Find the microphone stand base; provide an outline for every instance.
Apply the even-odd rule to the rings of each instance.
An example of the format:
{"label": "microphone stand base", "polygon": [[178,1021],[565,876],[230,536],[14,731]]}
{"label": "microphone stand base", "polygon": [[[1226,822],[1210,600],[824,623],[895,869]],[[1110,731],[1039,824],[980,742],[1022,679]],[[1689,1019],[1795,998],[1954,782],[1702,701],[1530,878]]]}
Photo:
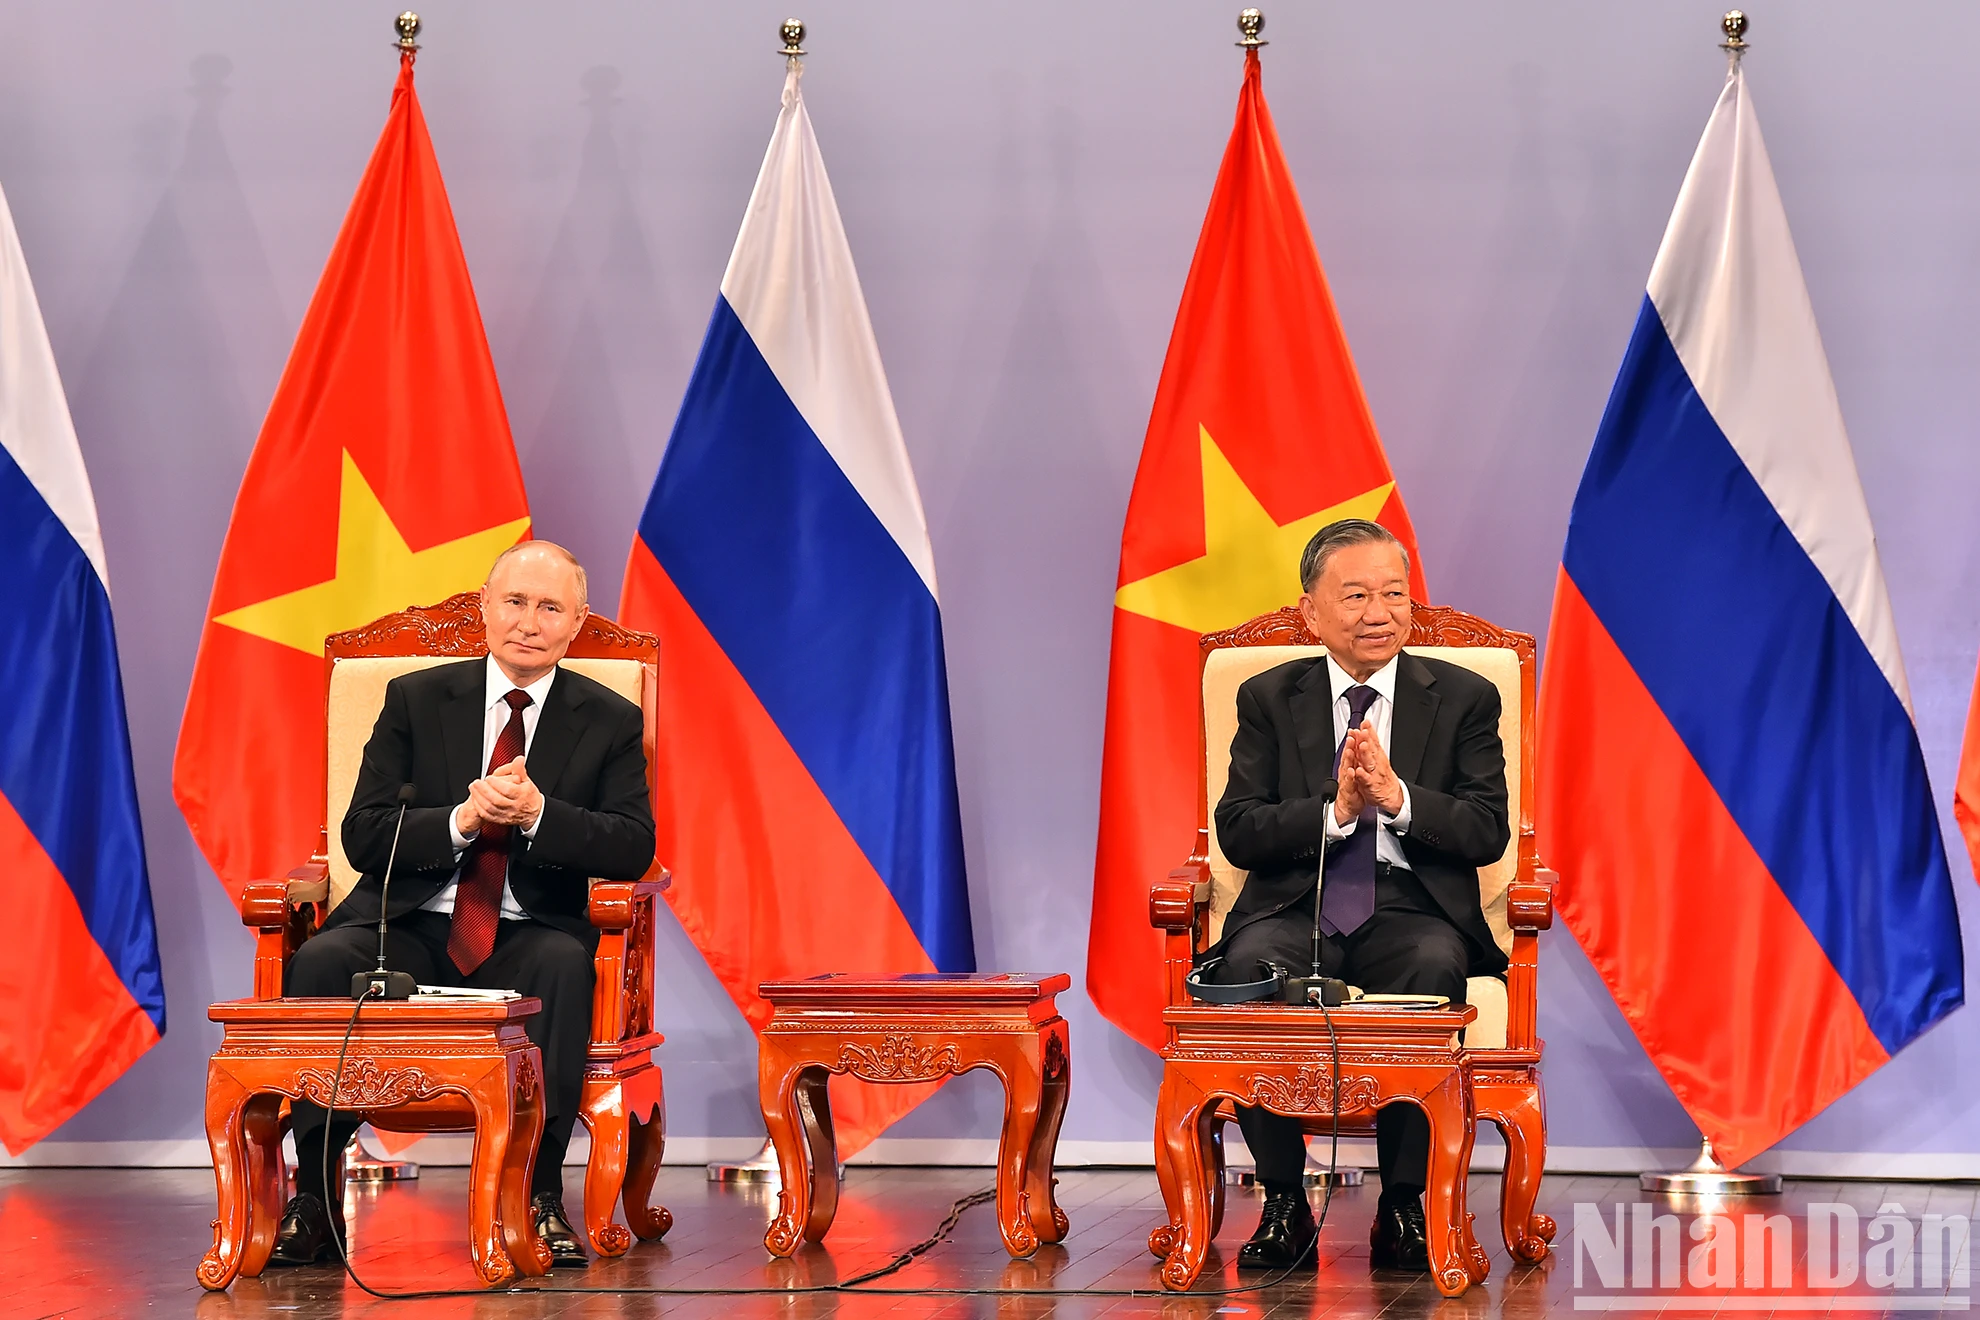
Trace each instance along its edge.
{"label": "microphone stand base", "polygon": [[421,1167],[415,1162],[402,1160],[373,1158],[362,1144],[361,1133],[355,1133],[345,1151],[345,1180],[351,1183],[368,1184],[419,1179]]}
{"label": "microphone stand base", "polygon": [[355,1000],[375,999],[404,1001],[411,998],[415,990],[415,979],[409,972],[371,970],[354,973],[351,984],[351,997]]}

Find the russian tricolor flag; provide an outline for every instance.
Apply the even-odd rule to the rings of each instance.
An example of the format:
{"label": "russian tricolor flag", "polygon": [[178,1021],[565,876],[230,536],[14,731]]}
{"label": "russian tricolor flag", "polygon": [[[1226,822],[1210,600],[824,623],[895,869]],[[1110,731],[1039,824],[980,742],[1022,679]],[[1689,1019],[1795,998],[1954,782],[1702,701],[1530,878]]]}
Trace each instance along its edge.
{"label": "russian tricolor flag", "polygon": [[[631,550],[620,617],[662,637],[657,798],[660,852],[677,880],[669,896],[682,923],[754,1027],[769,1016],[755,990],[762,980],[827,972],[964,972],[974,968],[936,579],[926,522],[844,230],[799,88],[801,69],[793,60],[775,126],[689,386]],[[925,1087],[861,1087],[833,1093],[842,1154],[850,1154],[927,1093]]]}
{"label": "russian tricolor flag", "polygon": [[80,1110],[157,1040],[165,1029],[164,995],[102,544],[93,495],[11,213],[0,195],[0,579],[7,583],[12,624],[0,649],[0,849],[10,953],[0,960],[0,1140],[16,1155]]}
{"label": "russian tricolor flag", "polygon": [[1806,289],[1750,98],[1735,63],[1686,176],[1572,510],[1551,625],[1541,708],[1541,851],[1562,874],[1561,910],[1654,1061],[1728,1166],[1775,1144],[1963,1001],[1962,952],[1951,887],[1873,531]]}

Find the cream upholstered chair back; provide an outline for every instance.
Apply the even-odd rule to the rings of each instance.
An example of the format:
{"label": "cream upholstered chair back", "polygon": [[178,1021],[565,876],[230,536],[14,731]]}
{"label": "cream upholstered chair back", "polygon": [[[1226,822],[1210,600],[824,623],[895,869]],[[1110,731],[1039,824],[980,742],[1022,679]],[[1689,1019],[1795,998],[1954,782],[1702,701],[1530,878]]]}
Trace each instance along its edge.
{"label": "cream upholstered chair back", "polygon": [[[1494,683],[1501,696],[1500,736],[1505,750],[1511,837],[1504,855],[1480,872],[1481,903],[1486,922],[1502,951],[1511,954],[1513,937],[1507,911],[1507,890],[1517,875],[1521,856],[1532,857],[1531,803],[1532,637],[1502,630],[1457,610],[1415,605],[1408,653],[1461,665]],[[1290,661],[1323,655],[1325,650],[1307,633],[1295,609],[1287,608],[1227,632],[1204,637],[1202,674],[1203,794],[1199,807],[1208,830],[1208,859],[1212,885],[1207,938],[1215,942],[1247,876],[1223,855],[1213,816],[1227,784],[1231,744],[1237,729],[1236,694],[1245,680]],[[1467,991],[1480,1016],[1466,1036],[1473,1048],[1490,1048],[1505,1043],[1506,1003],[1504,983],[1494,978],[1473,978]]]}
{"label": "cream upholstered chair back", "polygon": [[[327,743],[325,829],[331,908],[344,899],[360,878],[344,852],[340,827],[353,795],[363,752],[382,708],[386,686],[393,678],[433,666],[487,655],[476,596],[468,592],[435,606],[390,615],[365,627],[326,639],[328,682],[326,718]],[[657,685],[657,642],[652,636],[632,632],[592,614],[561,666],[599,682],[644,710],[649,776],[654,752],[653,723]]]}

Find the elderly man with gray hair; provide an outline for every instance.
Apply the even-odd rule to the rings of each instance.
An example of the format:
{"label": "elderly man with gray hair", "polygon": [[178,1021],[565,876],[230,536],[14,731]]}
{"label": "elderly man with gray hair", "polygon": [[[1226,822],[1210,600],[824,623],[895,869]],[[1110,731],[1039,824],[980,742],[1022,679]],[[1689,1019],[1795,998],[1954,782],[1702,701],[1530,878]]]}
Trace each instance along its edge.
{"label": "elderly man with gray hair", "polygon": [[[1508,800],[1497,688],[1465,668],[1403,651],[1411,627],[1407,551],[1377,522],[1348,518],[1321,528],[1302,554],[1300,613],[1327,654],[1289,662],[1249,679],[1239,690],[1228,786],[1214,813],[1219,842],[1230,863],[1249,872],[1218,942],[1198,960],[1205,979],[1232,985],[1269,977],[1268,964],[1304,970],[1311,965],[1317,861],[1325,848],[1326,882],[1320,900],[1323,971],[1372,992],[1431,994],[1463,1003],[1467,975],[1501,975],[1507,966],[1481,911],[1478,870],[1501,856],[1509,840]],[[1238,1118],[1266,1194],[1259,1229],[1240,1251],[1240,1267],[1282,1269],[1315,1261],[1317,1230],[1303,1187],[1305,1143],[1299,1120],[1240,1105]],[[1415,1107],[1394,1104],[1377,1114],[1377,1143],[1383,1191],[1371,1233],[1371,1267],[1428,1271],[1427,1237],[1421,1200],[1428,1154],[1428,1122]],[[1316,794],[1330,778],[1339,782],[1331,804]]]}

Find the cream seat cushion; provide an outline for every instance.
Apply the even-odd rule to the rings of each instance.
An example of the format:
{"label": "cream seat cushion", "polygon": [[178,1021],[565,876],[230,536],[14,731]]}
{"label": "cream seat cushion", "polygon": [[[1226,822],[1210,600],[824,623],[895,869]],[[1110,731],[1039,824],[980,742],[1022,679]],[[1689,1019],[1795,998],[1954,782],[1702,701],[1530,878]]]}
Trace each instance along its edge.
{"label": "cream seat cushion", "polygon": [[[341,823],[352,799],[364,749],[382,709],[386,687],[395,677],[441,664],[457,663],[461,657],[414,656],[410,657],[357,657],[338,660],[332,669],[328,700],[328,760],[326,821],[328,825],[330,902],[334,908],[361,879],[346,857],[341,838]],[[593,679],[638,705],[642,698],[643,667],[637,660],[584,658],[565,660],[560,666]]]}
{"label": "cream seat cushion", "polygon": [[[1209,933],[1212,941],[1220,937],[1225,916],[1233,906],[1247,873],[1232,866],[1223,854],[1214,824],[1214,809],[1223,794],[1228,776],[1230,747],[1237,730],[1236,697],[1239,686],[1250,678],[1289,661],[1325,655],[1319,646],[1224,647],[1209,654],[1203,671],[1207,805],[1210,830],[1209,859],[1212,881]],[[1506,647],[1409,647],[1407,654],[1447,661],[1480,674],[1499,688],[1502,709],[1499,731],[1505,749],[1510,821],[1521,820],[1521,678],[1518,653]],[[1506,1040],[1507,1008],[1505,985],[1496,977],[1469,978],[1466,995],[1479,1014],[1466,1036],[1471,1048],[1502,1048]],[[1516,827],[1505,854],[1480,871],[1481,901],[1486,922],[1502,951],[1510,953],[1513,936],[1506,915],[1507,889],[1515,875],[1518,843]]]}

